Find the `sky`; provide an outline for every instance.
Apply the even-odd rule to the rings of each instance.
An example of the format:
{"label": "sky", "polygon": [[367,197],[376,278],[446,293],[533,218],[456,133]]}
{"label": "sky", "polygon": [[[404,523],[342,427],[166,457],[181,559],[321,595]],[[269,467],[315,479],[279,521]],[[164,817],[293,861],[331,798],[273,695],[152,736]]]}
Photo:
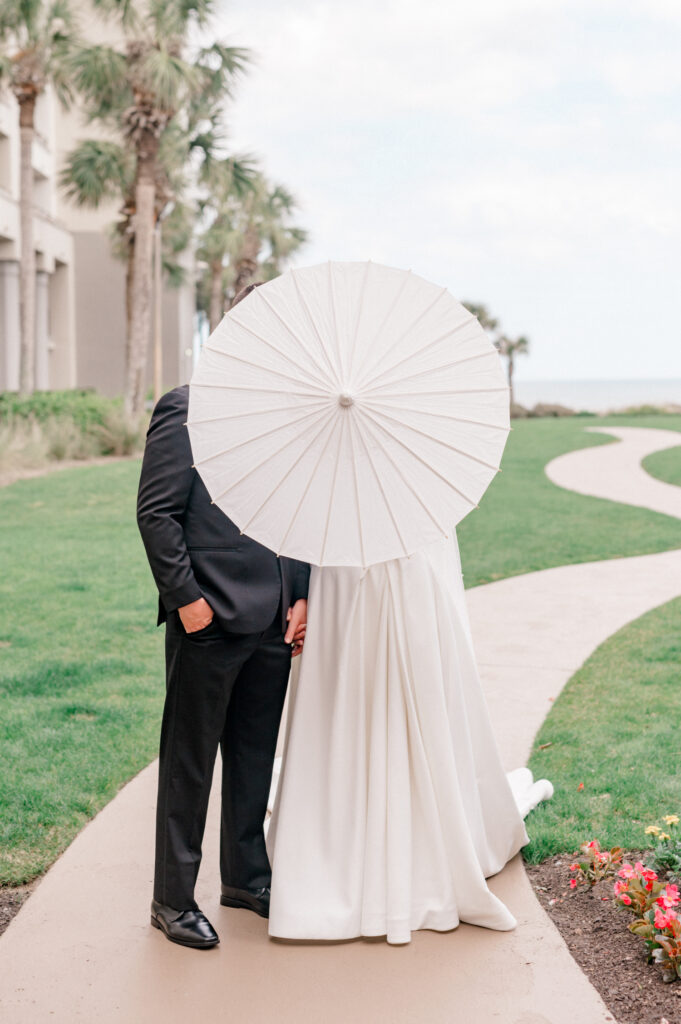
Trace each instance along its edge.
{"label": "sky", "polygon": [[674,0],[328,0],[222,0],[215,24],[220,39],[253,50],[254,62],[226,113],[232,151],[259,153],[270,178],[291,188],[300,203],[297,220],[311,237],[293,265],[304,266],[327,260],[371,260],[409,269],[449,289],[459,300],[485,303],[509,337],[528,336],[531,354],[518,360],[517,380],[570,379],[681,378],[681,3]]}

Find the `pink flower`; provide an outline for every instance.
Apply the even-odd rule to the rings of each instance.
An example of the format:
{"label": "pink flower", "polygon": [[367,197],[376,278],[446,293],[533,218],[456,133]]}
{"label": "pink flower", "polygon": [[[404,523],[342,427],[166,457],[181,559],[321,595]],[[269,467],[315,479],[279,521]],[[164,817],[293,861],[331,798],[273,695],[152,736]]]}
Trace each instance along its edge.
{"label": "pink flower", "polygon": [[618,881],[614,883],[614,891],[615,895],[627,890],[627,883],[624,881]]}
{"label": "pink flower", "polygon": [[679,903],[679,894],[678,887],[674,885],[667,885],[657,898],[656,902],[666,908],[671,908],[675,906]]}
{"label": "pink flower", "polygon": [[621,868],[618,872],[619,877],[627,879],[635,878],[635,871],[629,863],[624,863]]}
{"label": "pink flower", "polygon": [[670,927],[673,921],[677,919],[676,915],[673,910],[669,910],[665,913],[659,909],[656,908],[654,922],[656,928],[665,928]]}
{"label": "pink flower", "polygon": [[578,863],[574,863],[570,865],[570,869],[571,871],[575,871],[579,869],[579,865]]}
{"label": "pink flower", "polygon": [[577,881],[575,878],[571,878],[573,879],[570,879],[570,888],[572,888],[573,889],[577,887]]}
{"label": "pink flower", "polygon": [[623,903],[627,905],[631,905],[632,904],[632,900],[630,896],[625,893],[624,893],[620,895],[620,899]]}
{"label": "pink flower", "polygon": [[647,870],[641,861],[637,861],[634,866],[635,871],[636,871],[642,874]]}

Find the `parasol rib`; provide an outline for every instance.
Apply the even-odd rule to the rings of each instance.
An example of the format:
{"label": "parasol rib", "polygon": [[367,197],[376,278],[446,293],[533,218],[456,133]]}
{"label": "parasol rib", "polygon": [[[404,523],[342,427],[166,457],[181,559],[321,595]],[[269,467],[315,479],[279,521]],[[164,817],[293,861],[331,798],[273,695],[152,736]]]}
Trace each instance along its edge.
{"label": "parasol rib", "polygon": [[447,338],[454,335],[463,328],[470,325],[476,319],[472,314],[454,328],[450,329],[436,338],[427,343],[415,352],[409,353],[378,374],[366,381],[363,388],[369,388],[373,382],[382,376],[391,372],[405,362],[418,356],[422,356],[424,352],[437,345]]}
{"label": "parasol rib", "polygon": [[372,411],[367,409],[366,412],[375,422],[377,417],[381,417],[395,423],[399,426],[423,437],[430,441],[480,464],[495,471],[498,471],[498,466],[474,455],[472,455],[453,445],[437,437],[394,417],[379,411]]}
{"label": "parasol rib", "polygon": [[495,357],[498,354],[489,348],[484,352],[476,352],[475,355],[466,355],[461,359],[450,359],[449,362],[443,362],[437,367],[430,367],[426,370],[421,370],[417,373],[412,372],[404,374],[400,377],[393,377],[392,380],[386,381],[382,384],[376,384],[375,381],[380,381],[382,377],[374,377],[371,387],[367,386],[363,389],[363,395],[372,393],[383,390],[387,387],[392,387],[393,384],[399,384],[403,381],[413,381],[417,380],[421,377],[428,377],[439,373],[444,370],[450,370],[451,367],[460,367],[463,362],[471,362],[475,359],[487,359],[491,356]]}
{"label": "parasol rib", "polygon": [[352,459],[353,477],[355,494],[360,546],[360,551],[362,562],[362,566],[366,567],[366,558],[364,540],[360,510],[360,495],[359,482],[357,472],[357,454],[355,446],[353,433],[354,429],[354,416],[350,416],[349,432],[350,444],[352,451]]}
{"label": "parasol rib", "polygon": [[472,395],[484,393],[505,392],[509,391],[509,386],[500,386],[496,387],[470,388],[451,389],[447,388],[443,390],[433,391],[412,391],[393,392],[383,397],[396,398],[404,397],[411,398],[429,396],[447,396],[458,394]]}
{"label": "parasol rib", "polygon": [[[442,532],[445,537],[448,536],[447,531],[436,518],[417,492],[408,481],[398,463],[392,457],[385,447],[381,445],[384,456],[388,459],[408,490],[412,493],[437,528]],[[370,424],[367,424],[373,437],[377,437],[376,432]]]}
{"label": "parasol rib", "polygon": [[[441,418],[446,420],[480,426],[495,430],[503,431],[508,433],[511,429],[511,427],[458,416],[445,413],[438,413],[428,409],[420,409],[399,404],[399,412],[409,412],[433,418]],[[363,405],[369,405],[385,402],[385,396],[379,399],[365,398],[363,395],[361,400]]]}
{"label": "parasol rib", "polygon": [[[424,308],[409,326],[405,329],[397,340],[391,344],[391,348],[395,349],[414,328],[435,306],[447,292],[447,288],[443,287],[439,292],[435,298]],[[379,355],[378,360],[374,360],[372,365],[361,379],[357,389],[364,389],[367,378],[367,374],[373,372],[380,364],[381,355]]]}
{"label": "parasol rib", "polygon": [[[267,373],[272,374],[284,380],[290,381],[296,384],[305,383],[305,381],[301,381],[299,377],[295,377],[273,368],[259,364],[240,356],[238,356],[231,352],[226,352],[210,347],[209,351],[217,352],[225,357],[239,362],[252,367],[258,370],[262,373]],[[323,383],[319,386],[324,387]]]}
{"label": "parasol rib", "polygon": [[[238,316],[232,315],[230,312],[229,317],[232,324],[235,324],[243,330],[248,332],[253,338],[256,338],[269,348],[274,352],[282,357],[286,362],[290,362],[291,360],[289,356],[279,348],[274,345],[251,327],[243,322]],[[309,378],[322,387],[327,387],[327,383],[324,379],[318,380],[308,371],[306,371]],[[204,345],[204,348],[208,348],[211,352],[219,352],[225,355],[230,355],[230,352],[225,352],[224,349],[218,348],[213,348],[213,346]],[[295,340],[298,341],[298,340],[291,330],[286,325],[284,325]],[[272,308],[269,302],[266,302],[270,309]],[[316,368],[322,370],[319,366]],[[309,355],[309,351],[305,354]]]}
{"label": "parasol rib", "polygon": [[300,302],[317,337],[320,348],[328,365],[329,370],[338,390],[342,390],[342,385],[338,377],[337,370],[333,365],[326,350],[326,347],[308,304],[303,294],[297,279],[295,270],[290,270],[291,278],[294,284]]}
{"label": "parasol rib", "polygon": [[[307,346],[279,312],[272,304],[261,290],[258,294],[262,300],[275,316],[290,335],[297,343],[306,355],[314,364],[316,368],[322,376],[322,385],[326,386],[328,382],[327,372],[317,359],[313,352]],[[323,380],[326,376],[326,381]]]}
{"label": "parasol rib", "polygon": [[342,380],[346,379],[339,336],[338,323],[333,284],[332,275],[332,264],[330,260],[327,263],[327,281],[328,295],[331,312],[336,352],[340,371],[340,375]]}
{"label": "parasol rib", "polygon": [[316,475],[316,471],[328,447],[330,440],[333,435],[333,430],[329,435],[315,467],[315,472],[309,475],[308,481],[285,531],[279,542],[279,549],[285,543],[299,513],[305,499],[308,493],[312,483]]}
{"label": "parasol rib", "polygon": [[368,460],[381,493],[383,500],[403,549],[404,555],[408,557],[409,553],[403,537],[395,518],[392,508],[388,500],[379,474],[374,463],[373,458],[366,442],[361,433],[358,430],[358,436],[364,448]]}
{"label": "parasol rib", "polygon": [[407,283],[411,280],[412,274],[410,269],[400,278],[400,284],[391,301],[380,325],[376,331],[374,337],[374,345],[377,345],[384,328],[390,317],[394,312],[403,296],[407,287]]}
{"label": "parasol rib", "polygon": [[[197,467],[223,455],[226,455],[240,448],[253,443],[273,434],[278,433],[283,429],[282,424],[277,425],[257,435],[250,436],[246,439],[227,448],[207,456],[195,462],[193,466]],[[283,426],[288,427],[312,418],[319,417],[324,410],[317,410],[309,412],[290,420]]]}
{"label": "parasol rib", "polygon": [[[224,420],[241,419],[251,416],[262,416],[264,410],[260,409],[244,411],[199,419],[192,419],[187,421],[188,426],[200,425],[217,422],[221,422]],[[273,407],[268,406],[266,410],[267,414],[282,412],[292,413],[292,405],[283,406]],[[324,399],[318,399],[313,403],[308,404],[322,405],[327,405],[329,400],[326,396]]]}
{"label": "parasol rib", "polygon": [[[282,392],[282,388],[269,388],[252,385],[221,384],[195,381],[192,377],[191,388],[200,388],[217,389],[223,391],[249,391],[261,393],[269,393],[281,396]],[[288,391],[286,395],[307,398],[316,397],[318,401],[321,399],[328,399],[329,396],[327,392],[312,391]]]}
{"label": "parasol rib", "polygon": [[[408,446],[389,430],[381,424],[377,422],[377,426],[389,437],[398,444],[410,455],[425,466],[428,471],[436,476],[468,503],[472,507],[478,507],[477,502],[470,498],[458,488],[446,477],[437,470],[428,462],[421,457],[418,453]],[[367,410],[361,410],[362,415],[367,415]]]}
{"label": "parasol rib", "polygon": [[[243,362],[255,366],[260,370],[269,370],[269,367],[264,367],[262,363],[252,363],[242,357],[238,357],[231,351],[211,345],[205,344],[202,347],[202,351],[209,351],[226,358],[239,359]],[[275,346],[271,345],[260,335],[241,322],[234,319],[236,324],[266,345],[282,357],[287,364],[291,364],[291,359],[287,357],[282,353]],[[298,364],[295,364],[298,369],[308,377],[311,384],[324,388],[328,386],[328,382],[320,379]],[[300,383],[300,379],[296,378],[297,382]],[[278,372],[274,370],[270,372]]]}
{"label": "parasol rib", "polygon": [[340,435],[336,453],[332,484],[330,492],[323,538],[321,550],[319,558],[320,564],[323,564],[327,541],[333,503],[336,488],[341,449],[345,433],[345,428],[347,416],[343,415],[341,418],[340,429]]}
{"label": "parasol rib", "polygon": [[[249,468],[250,469],[226,488],[215,496],[212,502],[215,505],[219,499],[223,497],[273,458],[280,456],[283,451],[293,443],[298,440],[306,433],[308,428],[303,429],[295,437],[291,438],[280,448],[276,452],[271,452],[257,464]],[[311,444],[315,442],[323,431],[326,424],[323,424],[321,429],[317,433],[303,453],[307,451]]]}
{"label": "parasol rib", "polygon": [[362,280],[358,302],[358,309],[350,351],[348,363],[348,382],[352,382],[352,374],[354,363],[354,358],[363,307],[366,288],[371,260],[366,263]]}
{"label": "parasol rib", "polygon": [[[291,466],[277,482],[269,493],[242,528],[242,532],[246,530],[277,491],[286,477],[290,472],[293,467]],[[316,475],[317,470],[335,432],[337,420],[332,422],[332,427],[319,455],[313,471],[309,476],[308,483],[306,486],[306,492]],[[321,435],[323,428],[311,440],[295,461],[299,463]],[[302,499],[297,508],[299,509],[302,503]]]}

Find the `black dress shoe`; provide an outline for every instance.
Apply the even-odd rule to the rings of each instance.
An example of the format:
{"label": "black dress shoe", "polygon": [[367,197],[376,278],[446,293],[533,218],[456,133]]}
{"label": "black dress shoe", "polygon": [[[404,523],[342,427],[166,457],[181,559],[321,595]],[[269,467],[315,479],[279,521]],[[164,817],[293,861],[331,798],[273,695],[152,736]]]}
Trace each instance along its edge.
{"label": "black dress shoe", "polygon": [[151,922],[152,926],[162,931],[170,941],[194,948],[210,948],[218,944],[219,936],[203,913],[199,910],[190,910],[180,911],[152,900],[151,907]]}
{"label": "black dress shoe", "polygon": [[262,917],[269,918],[270,894],[270,888],[266,887],[255,889],[239,889],[222,884],[220,902],[222,906],[250,909]]}

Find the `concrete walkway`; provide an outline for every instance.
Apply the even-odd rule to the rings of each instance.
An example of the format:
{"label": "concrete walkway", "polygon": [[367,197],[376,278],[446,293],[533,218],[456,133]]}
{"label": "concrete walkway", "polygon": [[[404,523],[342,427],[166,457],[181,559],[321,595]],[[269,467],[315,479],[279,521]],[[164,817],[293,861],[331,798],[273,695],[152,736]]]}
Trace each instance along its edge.
{"label": "concrete walkway", "polygon": [[[78,837],[50,870],[0,941],[0,1019],[6,1024],[71,1024],[97,1021],[121,1024],[179,1024],[187,1021],[246,1021],[250,1024],[370,1024],[385,1020],[393,1024],[453,1024],[459,1020],[485,1024],[596,1024],[613,1019],[535,898],[518,856],[489,884],[519,920],[517,930],[503,934],[464,924],[448,934],[418,932],[407,947],[389,947],[379,940],[322,945],[269,941],[266,922],[247,912],[218,907],[217,791],[212,796],[198,899],[223,939],[215,951],[199,952],[173,946],[148,925],[148,904],[151,893],[156,765],[151,765],[136,777]],[[681,550],[668,553],[557,568],[501,581],[469,591],[469,607],[482,678],[505,766],[510,769],[526,762],[535,733],[565,682],[595,647],[628,621],[681,593]],[[681,489],[677,489],[676,515],[681,519]],[[613,452],[620,446],[608,445],[598,451]]]}
{"label": "concrete walkway", "polygon": [[644,428],[620,427],[586,428],[591,432],[618,437],[619,443],[584,449],[568,453],[552,461],[546,466],[545,471],[550,480],[559,486],[582,494],[604,498],[650,509],[679,518],[679,488],[650,476],[641,466],[641,460],[651,453],[674,447],[681,447],[681,432]]}

